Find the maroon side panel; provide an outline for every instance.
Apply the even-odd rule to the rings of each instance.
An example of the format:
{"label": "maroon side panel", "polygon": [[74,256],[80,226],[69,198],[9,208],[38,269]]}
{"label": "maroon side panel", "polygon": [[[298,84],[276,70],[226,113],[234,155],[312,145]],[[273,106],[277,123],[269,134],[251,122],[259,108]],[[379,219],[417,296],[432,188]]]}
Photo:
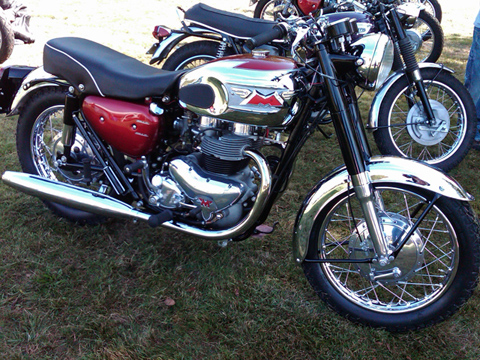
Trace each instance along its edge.
{"label": "maroon side panel", "polygon": [[164,126],[162,117],[151,114],[147,105],[127,102],[125,101],[94,96],[87,96],[83,102],[82,107],[83,112],[86,118],[100,137],[117,150],[127,155],[134,157],[139,157],[147,154],[154,149],[158,137],[163,135]]}

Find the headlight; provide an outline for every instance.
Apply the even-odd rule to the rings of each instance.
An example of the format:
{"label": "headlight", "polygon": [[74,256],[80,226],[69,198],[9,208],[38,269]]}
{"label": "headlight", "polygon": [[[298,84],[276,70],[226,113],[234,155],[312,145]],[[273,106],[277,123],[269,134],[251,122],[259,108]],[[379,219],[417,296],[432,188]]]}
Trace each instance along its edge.
{"label": "headlight", "polygon": [[364,48],[360,56],[363,60],[363,64],[357,68],[357,72],[364,81],[364,83],[359,83],[360,86],[369,90],[376,90],[381,86],[388,76],[392,68],[394,57],[394,47],[393,43],[387,35],[383,34],[371,34],[363,37],[352,44],[352,46]]}

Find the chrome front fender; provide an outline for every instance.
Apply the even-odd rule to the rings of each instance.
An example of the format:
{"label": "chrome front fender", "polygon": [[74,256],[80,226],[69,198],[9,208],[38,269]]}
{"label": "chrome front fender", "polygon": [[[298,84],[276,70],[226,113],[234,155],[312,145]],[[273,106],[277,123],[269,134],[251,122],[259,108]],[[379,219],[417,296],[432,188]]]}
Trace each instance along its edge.
{"label": "chrome front fender", "polygon": [[[379,156],[372,159],[369,165],[369,171],[373,184],[403,184],[434,192],[444,196],[463,201],[472,201],[473,197],[464,190],[458,182],[443,172],[418,161],[396,157]],[[293,238],[293,254],[296,263],[301,264],[304,260],[308,250],[311,232],[316,219],[330,202],[353,187],[345,166],[343,166],[334,170],[324,179],[313,188],[303,203],[297,215]]]}
{"label": "chrome front fender", "polygon": [[14,97],[12,103],[11,108],[11,112],[6,116],[10,116],[18,114],[19,109],[30,97],[34,92],[40,88],[45,87],[63,86],[68,87],[69,85],[66,81],[59,78],[51,74],[44,71],[43,67],[39,67],[31,72],[26,76]]}
{"label": "chrome front fender", "polygon": [[[375,95],[370,109],[368,122],[366,128],[371,131],[375,131],[378,127],[379,117],[379,113],[380,107],[388,91],[402,76],[406,75],[404,70],[399,70],[392,74],[391,74],[380,88]],[[418,63],[420,69],[429,68],[447,71],[447,72],[454,73],[453,70],[441,64],[431,63]]]}
{"label": "chrome front fender", "polygon": [[220,40],[221,34],[212,32],[204,28],[192,26],[188,28],[190,32],[173,32],[167,37],[160,42],[153,55],[150,61],[150,64],[159,63],[168,57],[173,48],[177,45],[182,41],[188,37],[197,35],[213,34],[218,35]]}

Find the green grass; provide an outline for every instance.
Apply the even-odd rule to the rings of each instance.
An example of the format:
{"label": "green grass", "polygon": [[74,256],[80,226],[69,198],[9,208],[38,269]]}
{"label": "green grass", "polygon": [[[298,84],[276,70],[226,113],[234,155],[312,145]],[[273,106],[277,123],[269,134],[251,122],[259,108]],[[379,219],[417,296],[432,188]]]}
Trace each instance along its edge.
{"label": "green grass", "polygon": [[[253,238],[221,248],[214,243],[160,229],[151,229],[145,224],[110,220],[100,226],[75,226],[54,216],[36,199],[0,185],[0,359],[391,359],[478,359],[480,355],[480,299],[477,291],[467,304],[452,318],[432,328],[407,334],[393,334],[356,325],[337,315],[321,302],[307,283],[301,270],[293,264],[290,245],[295,215],[308,190],[329,171],[342,163],[335,137],[327,141],[317,133],[301,153],[291,185],[279,202],[274,207],[267,222],[281,221],[274,234],[261,238]],[[39,41],[35,46],[17,48],[10,62],[35,64],[41,57],[41,40],[61,34],[81,35],[93,28],[102,42],[145,60],[143,52],[152,42],[149,23],[162,18],[145,9],[161,9],[165,2],[127,1],[90,3],[97,8],[92,15],[81,6],[85,1],[52,2],[52,7],[40,7],[44,2],[31,0],[31,4],[38,16],[32,19]],[[0,118],[0,174],[7,170],[19,170],[15,149],[16,118]],[[457,76],[462,80],[470,41],[466,34],[450,32],[441,61],[457,71]],[[473,150],[452,173],[476,198],[480,198],[478,183],[479,152]],[[362,99],[362,110],[367,113],[372,95],[366,94]],[[244,4],[229,4],[226,9],[247,8],[246,0]],[[471,203],[479,213],[479,202]],[[181,3],[187,9],[192,1]]]}

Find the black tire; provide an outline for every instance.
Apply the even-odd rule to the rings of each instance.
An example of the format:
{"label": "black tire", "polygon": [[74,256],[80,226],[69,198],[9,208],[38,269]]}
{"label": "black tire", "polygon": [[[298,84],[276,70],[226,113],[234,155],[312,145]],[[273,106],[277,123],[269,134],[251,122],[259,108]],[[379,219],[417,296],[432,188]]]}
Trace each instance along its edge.
{"label": "black tire", "polygon": [[[169,56],[162,67],[162,69],[167,70],[174,71],[192,68],[196,67],[206,62],[216,59],[220,44],[219,42],[211,41],[195,41],[197,42],[188,43],[182,46]],[[230,48],[226,48],[224,55],[225,56],[234,54]]]}
{"label": "black tire", "polygon": [[[475,108],[472,98],[462,83],[449,73],[435,69],[423,68],[421,72],[427,92],[437,117],[446,122],[442,125],[432,126],[421,122],[425,118],[420,101],[409,82],[405,74],[392,85],[385,95],[379,109],[378,119],[378,128],[374,133],[374,139],[381,153],[385,155],[395,155],[424,161],[448,172],[462,161],[471,147],[475,134],[477,121]],[[411,98],[410,94],[415,95],[413,103]]]}
{"label": "black tire", "polygon": [[409,37],[415,50],[415,56],[418,62],[436,62],[441,55],[444,45],[444,34],[440,24],[436,18],[422,10],[413,27],[413,28],[406,30],[407,34]]}
{"label": "black tire", "polygon": [[423,11],[425,11],[437,19],[440,24],[442,20],[442,10],[440,5],[438,1],[436,0],[413,0],[413,2],[416,2],[421,4],[425,6],[427,8]]}
{"label": "black tire", "polygon": [[6,19],[2,16],[0,16],[0,64],[6,61],[11,55],[13,51],[15,41],[13,29]]}
{"label": "black tire", "polygon": [[[75,174],[60,170],[52,165],[55,160],[55,148],[61,145],[60,140],[63,127],[63,109],[65,101],[66,90],[59,87],[47,87],[41,89],[31,97],[21,109],[17,126],[16,139],[17,151],[22,169],[25,173],[39,175],[54,180],[65,182],[76,185],[81,185],[78,180],[81,174]],[[95,224],[103,222],[105,217],[68,207],[64,205],[48,201],[42,201],[50,210],[57,215],[79,224]],[[46,146],[40,152],[35,152],[34,133],[42,137],[40,141]],[[41,126],[44,119],[46,124]],[[48,125],[46,123],[48,118]]]}
{"label": "black tire", "polygon": [[[254,18],[261,18],[267,20],[276,20],[276,17],[273,11],[274,6],[278,3],[282,3],[282,1],[276,0],[260,0],[257,4],[254,11]],[[289,13],[295,16],[299,16],[300,10],[296,8],[292,3],[289,10]]]}
{"label": "black tire", "polygon": [[[319,297],[338,313],[352,321],[394,332],[413,330],[433,325],[446,319],[458,310],[472,294],[477,283],[480,263],[480,249],[478,220],[468,202],[441,197],[393,262],[382,268],[378,264],[326,263],[303,263],[304,273]],[[371,258],[375,252],[365,229],[359,204],[354,194],[345,192],[329,203],[316,218],[310,238],[307,259],[326,259],[330,258],[355,259]],[[401,184],[376,184],[375,188],[380,191],[387,212],[382,219],[384,231],[395,241],[402,236],[416,219],[408,219],[417,204],[433,197],[431,192]],[[384,271],[384,277],[375,279],[378,273],[376,269]],[[426,208],[425,203],[418,215]],[[385,277],[387,270],[392,273]]]}

